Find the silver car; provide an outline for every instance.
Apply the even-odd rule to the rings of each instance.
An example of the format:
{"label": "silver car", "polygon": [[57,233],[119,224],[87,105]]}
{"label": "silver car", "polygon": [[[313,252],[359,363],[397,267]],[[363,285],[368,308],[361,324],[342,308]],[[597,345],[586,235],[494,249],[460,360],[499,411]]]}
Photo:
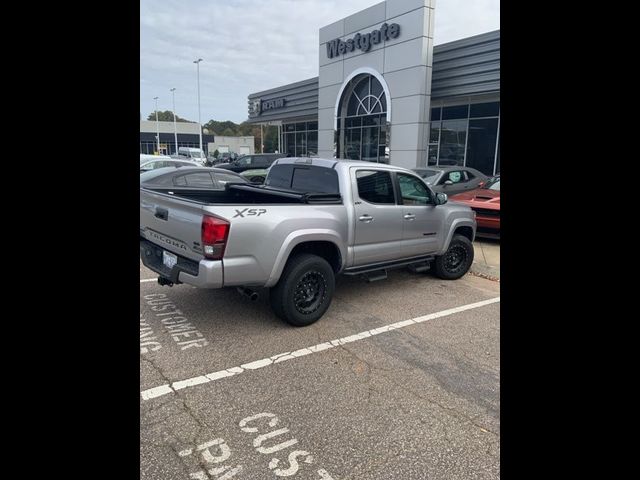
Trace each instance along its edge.
{"label": "silver car", "polygon": [[479,188],[487,182],[490,177],[477,170],[469,167],[457,166],[428,166],[430,167],[413,169],[436,193],[445,193],[449,196]]}

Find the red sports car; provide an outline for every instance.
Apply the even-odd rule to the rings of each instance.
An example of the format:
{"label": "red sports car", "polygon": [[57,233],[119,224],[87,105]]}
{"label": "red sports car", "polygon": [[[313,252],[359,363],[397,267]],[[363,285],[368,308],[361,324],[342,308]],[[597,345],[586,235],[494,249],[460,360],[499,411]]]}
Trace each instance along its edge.
{"label": "red sports car", "polygon": [[450,197],[450,200],[466,204],[476,212],[477,232],[478,235],[488,234],[489,236],[499,235],[500,229],[500,176],[499,175],[489,179],[481,188],[458,194]]}

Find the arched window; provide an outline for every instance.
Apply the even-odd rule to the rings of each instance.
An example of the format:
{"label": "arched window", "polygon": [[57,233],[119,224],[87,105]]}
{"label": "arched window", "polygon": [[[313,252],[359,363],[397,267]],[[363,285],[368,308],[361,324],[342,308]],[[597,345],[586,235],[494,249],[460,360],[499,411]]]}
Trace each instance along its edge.
{"label": "arched window", "polygon": [[365,115],[386,113],[386,99],[383,88],[379,81],[374,76],[365,76],[353,88],[347,109],[347,117]]}
{"label": "arched window", "polygon": [[339,142],[340,158],[356,159],[368,161],[388,163],[387,126],[386,118],[387,108],[387,100],[383,87],[378,79],[372,75],[364,74],[353,79],[349,87],[345,90],[342,102],[341,116],[338,128],[340,133]]}

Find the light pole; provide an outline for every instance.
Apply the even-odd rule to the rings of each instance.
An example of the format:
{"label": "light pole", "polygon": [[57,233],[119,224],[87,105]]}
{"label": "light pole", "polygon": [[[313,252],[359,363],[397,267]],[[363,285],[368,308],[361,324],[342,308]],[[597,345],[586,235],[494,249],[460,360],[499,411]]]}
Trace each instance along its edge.
{"label": "light pole", "polygon": [[175,92],[176,88],[175,87],[169,90],[172,92],[173,117],[174,129],[175,151],[176,156],[178,154],[178,150],[177,129],[176,125],[175,104]]}
{"label": "light pole", "polygon": [[199,71],[199,63],[203,60],[200,58],[192,62],[197,65],[197,85],[198,107],[198,117],[199,133],[199,137],[200,151],[203,152],[202,137],[201,115],[200,110],[200,94]]}
{"label": "light pole", "polygon": [[155,104],[156,124],[157,136],[156,134],[157,144],[157,153],[159,156],[160,152],[159,132],[158,111],[158,98],[160,98],[156,96],[155,98],[154,96]]}

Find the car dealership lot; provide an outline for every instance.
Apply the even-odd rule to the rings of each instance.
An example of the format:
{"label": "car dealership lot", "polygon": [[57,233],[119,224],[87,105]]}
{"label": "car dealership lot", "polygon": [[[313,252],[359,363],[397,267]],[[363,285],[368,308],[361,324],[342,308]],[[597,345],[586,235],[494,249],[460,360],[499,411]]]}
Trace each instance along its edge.
{"label": "car dealership lot", "polygon": [[[387,280],[368,284],[356,278],[339,277],[332,306],[321,320],[306,328],[294,328],[274,317],[264,290],[256,303],[240,296],[234,289],[201,290],[185,285],[161,288],[154,280],[156,275],[141,266],[140,301],[141,478],[149,479],[261,479],[287,477],[302,479],[348,479],[499,478],[499,306],[499,302],[475,304],[500,297],[498,282],[468,275],[453,283],[403,270],[391,271]],[[414,318],[417,323],[394,324]]]}

